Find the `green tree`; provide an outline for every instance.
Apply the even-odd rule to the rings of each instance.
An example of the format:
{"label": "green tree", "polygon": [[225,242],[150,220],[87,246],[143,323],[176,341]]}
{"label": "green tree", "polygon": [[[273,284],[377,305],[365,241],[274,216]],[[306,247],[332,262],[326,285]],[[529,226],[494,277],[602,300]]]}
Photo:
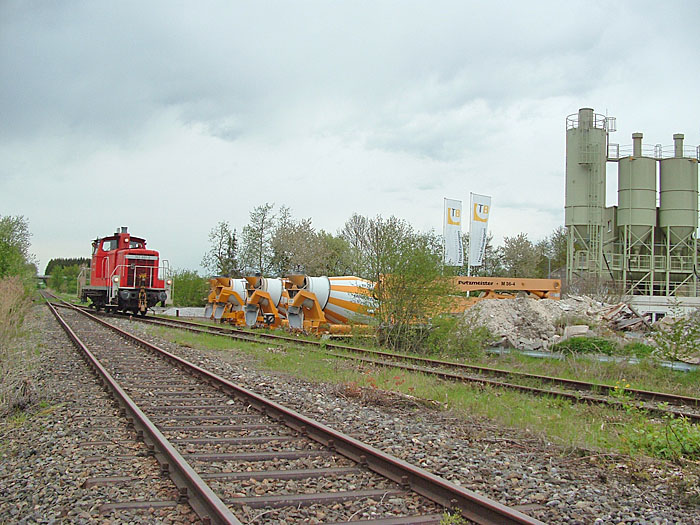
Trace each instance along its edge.
{"label": "green tree", "polygon": [[227,221],[220,221],[209,233],[209,249],[202,258],[202,265],[213,274],[230,277],[236,277],[240,276],[241,272],[237,254],[238,250],[238,242],[235,228],[233,231]]}
{"label": "green tree", "polygon": [[343,237],[354,252],[353,258],[359,276],[371,279],[376,283],[373,299],[370,303],[374,311],[374,318],[383,342],[391,348],[416,351],[421,349],[429,331],[427,327],[431,317],[444,310],[446,299],[451,288],[450,281],[442,277],[442,238],[433,232],[423,233],[415,231],[407,221],[392,216],[386,219],[379,216],[371,219],[355,214],[346,223],[342,231]]}
{"label": "green tree", "polygon": [[399,254],[403,243],[415,233],[411,225],[406,221],[392,216],[386,219],[380,216],[373,218],[368,218],[354,213],[341,230],[341,235],[351,247],[353,264],[359,276],[378,282],[381,275],[391,273],[400,259],[396,259],[394,255]]}
{"label": "green tree", "polygon": [[0,216],[0,278],[8,276],[19,276],[24,283],[25,287],[29,287],[36,272],[36,267],[33,263],[33,256],[29,253],[31,235],[28,220],[22,216]]}
{"label": "green tree", "polygon": [[63,285],[64,276],[63,273],[63,266],[54,266],[51,273],[47,284],[52,290],[56,292],[60,292]]}
{"label": "green tree", "polygon": [[292,260],[295,256],[297,249],[298,240],[296,236],[297,225],[296,221],[292,218],[290,209],[282,205],[275,219],[275,225],[270,240],[271,259],[270,264],[270,271],[276,275],[281,276],[286,275],[292,271]]}
{"label": "green tree", "polygon": [[[493,245],[493,234],[489,231],[487,235],[483,258],[481,266],[471,268],[472,275],[495,277],[505,275],[505,270],[503,266],[503,256],[502,249]],[[464,264],[460,271],[461,275],[466,275],[469,255],[469,233],[463,233]]]}
{"label": "green tree", "polygon": [[537,271],[537,264],[540,258],[534,244],[527,238],[527,234],[521,233],[513,237],[505,237],[503,249],[503,263],[508,277],[532,277],[536,275]]}
{"label": "green tree", "polygon": [[317,241],[321,246],[321,252],[325,254],[321,262],[322,266],[318,274],[332,276],[350,275],[354,273],[353,262],[350,246],[346,240],[340,236],[336,235],[320,230],[317,234]]}
{"label": "green tree", "polygon": [[56,258],[49,261],[46,268],[45,274],[50,276],[48,283],[49,287],[56,292],[77,294],[77,280],[82,268],[88,265],[90,259],[80,258]]}
{"label": "green tree", "polygon": [[277,216],[277,223],[271,240],[272,256],[272,273],[283,276],[293,273],[301,273],[309,275],[338,275],[349,267],[348,260],[348,247],[345,241],[323,231],[318,232],[314,229],[310,218],[298,220],[292,218],[288,208],[282,207]]}
{"label": "green tree", "polygon": [[209,290],[209,285],[207,279],[198,275],[197,271],[180,269],[173,272],[173,302],[175,306],[201,306],[205,304]]}
{"label": "green tree", "polygon": [[543,278],[552,276],[552,275],[565,269],[567,248],[566,230],[562,225],[553,230],[551,234],[536,244],[536,249],[540,259],[537,265],[537,277]]}
{"label": "green tree", "polygon": [[44,274],[51,275],[54,267],[59,266],[63,267],[74,266],[74,265],[79,267],[82,266],[89,267],[92,261],[88,258],[82,257],[75,257],[73,258],[54,258],[50,260],[46,267]]}
{"label": "green tree", "polygon": [[0,277],[23,275],[26,261],[22,256],[20,251],[15,247],[3,240],[0,240]]}
{"label": "green tree", "polygon": [[267,275],[272,268],[272,237],[275,227],[274,204],[267,203],[256,207],[250,212],[250,219],[248,224],[242,228],[241,251],[241,260],[244,271],[249,272],[258,272],[262,275]]}

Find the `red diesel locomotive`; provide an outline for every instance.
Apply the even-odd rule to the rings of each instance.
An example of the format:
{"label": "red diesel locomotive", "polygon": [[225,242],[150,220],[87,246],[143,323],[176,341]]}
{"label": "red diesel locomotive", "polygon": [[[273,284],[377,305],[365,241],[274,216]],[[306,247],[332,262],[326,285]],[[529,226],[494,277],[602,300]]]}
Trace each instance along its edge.
{"label": "red diesel locomotive", "polygon": [[116,310],[145,315],[147,310],[159,302],[164,306],[169,296],[171,281],[167,277],[167,261],[161,266],[158,251],[147,249],[145,239],[132,236],[127,232],[127,227],[121,227],[113,236],[95,239],[92,243],[92,255],[90,275],[90,284],[82,287],[80,295],[82,301],[90,300],[96,309]]}

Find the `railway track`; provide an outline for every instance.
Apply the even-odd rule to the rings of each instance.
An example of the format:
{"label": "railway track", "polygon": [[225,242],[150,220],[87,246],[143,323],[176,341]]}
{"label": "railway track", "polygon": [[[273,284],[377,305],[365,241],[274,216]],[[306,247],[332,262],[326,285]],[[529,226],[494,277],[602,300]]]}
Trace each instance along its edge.
{"label": "railway track", "polygon": [[487,524],[540,524],[538,520],[453,484],[260,396],[165,351],[86,312],[70,307],[61,313],[48,301],[49,308],[106,388],[112,392],[121,408],[121,412],[179,489],[180,501],[187,501],[203,521],[210,523],[296,522],[311,518],[324,523],[375,523],[379,525],[418,523],[439,523],[444,509],[453,509],[472,522]]}
{"label": "railway track", "polygon": [[[605,405],[623,410],[634,406],[654,416],[684,417],[696,424],[700,424],[700,398],[631,388],[618,389],[614,386],[565,378],[532,374],[441,360],[397,354],[364,348],[310,340],[284,335],[259,332],[254,333],[233,327],[215,326],[189,321],[158,317],[139,317],[138,321],[159,326],[171,327],[198,333],[212,334],[243,341],[265,344],[272,342],[279,344],[306,345],[326,354],[375,366],[392,367],[435,376],[446,380],[480,384],[520,391],[528,394],[566,399],[572,402]],[[558,389],[546,388],[542,385],[552,385]],[[509,381],[497,380],[493,377],[510,379]]]}

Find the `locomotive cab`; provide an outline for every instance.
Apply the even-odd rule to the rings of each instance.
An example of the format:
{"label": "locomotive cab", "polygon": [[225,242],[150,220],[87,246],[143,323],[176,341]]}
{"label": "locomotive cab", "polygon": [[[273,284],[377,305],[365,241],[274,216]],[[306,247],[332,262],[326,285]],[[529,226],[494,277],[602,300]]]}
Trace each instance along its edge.
{"label": "locomotive cab", "polygon": [[159,302],[164,306],[167,299],[170,281],[165,278],[166,267],[161,265],[158,251],[147,249],[145,239],[130,235],[126,227],[122,227],[112,236],[95,239],[92,244],[92,253],[90,277],[90,284],[81,289],[81,298],[84,302],[89,298],[97,309],[128,311],[145,315],[147,309],[153,307]]}

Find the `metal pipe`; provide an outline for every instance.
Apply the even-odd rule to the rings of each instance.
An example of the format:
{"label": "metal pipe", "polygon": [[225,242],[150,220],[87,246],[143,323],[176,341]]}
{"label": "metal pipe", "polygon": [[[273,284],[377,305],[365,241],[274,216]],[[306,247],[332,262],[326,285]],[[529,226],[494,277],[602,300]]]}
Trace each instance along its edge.
{"label": "metal pipe", "polygon": [[674,155],[678,158],[683,157],[683,146],[684,134],[677,133],[673,135],[674,143]]}
{"label": "metal pipe", "polygon": [[579,129],[589,129],[593,127],[594,119],[594,110],[591,108],[580,108],[579,111],[578,125]]}
{"label": "metal pipe", "polygon": [[643,134],[638,132],[632,134],[633,144],[633,157],[637,158],[642,156],[642,142]]}

